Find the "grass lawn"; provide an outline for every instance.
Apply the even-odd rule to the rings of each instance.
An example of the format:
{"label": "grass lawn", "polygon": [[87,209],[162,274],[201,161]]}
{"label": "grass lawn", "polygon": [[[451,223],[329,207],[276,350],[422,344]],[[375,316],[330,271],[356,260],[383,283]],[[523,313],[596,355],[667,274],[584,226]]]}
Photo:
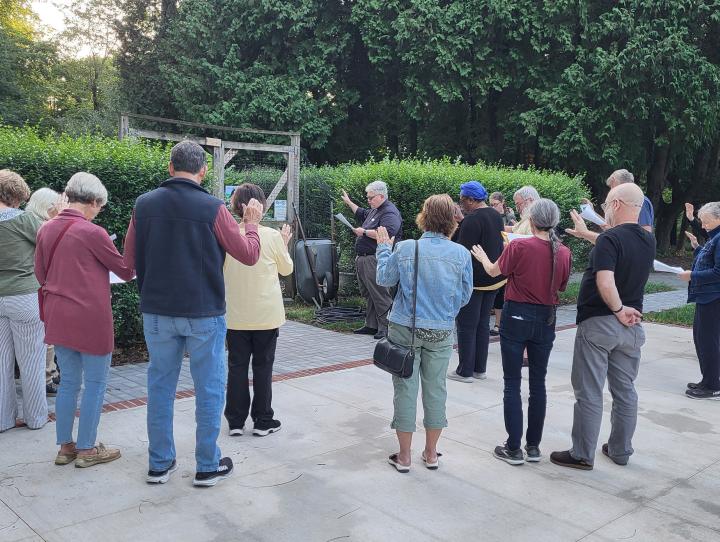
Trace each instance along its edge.
{"label": "grass lawn", "polygon": [[679,325],[692,327],[695,311],[695,304],[688,304],[680,307],[669,309],[657,312],[645,313],[644,318],[645,321],[658,323]]}
{"label": "grass lawn", "polygon": [[[580,286],[580,282],[573,282],[568,284],[565,292],[560,292],[560,304],[563,305],[573,304],[577,303]],[[671,291],[675,289],[671,286],[663,283],[653,282],[647,282],[645,289],[645,293],[647,294]]]}
{"label": "grass lawn", "polygon": [[285,305],[287,319],[302,323],[308,324],[334,331],[349,332],[357,328],[362,326],[364,318],[365,300],[359,297],[344,298],[338,305],[341,308],[361,308],[363,311],[363,315],[358,315],[357,319],[349,321],[334,322],[326,323],[317,321],[315,314],[317,307],[308,305],[299,300]]}

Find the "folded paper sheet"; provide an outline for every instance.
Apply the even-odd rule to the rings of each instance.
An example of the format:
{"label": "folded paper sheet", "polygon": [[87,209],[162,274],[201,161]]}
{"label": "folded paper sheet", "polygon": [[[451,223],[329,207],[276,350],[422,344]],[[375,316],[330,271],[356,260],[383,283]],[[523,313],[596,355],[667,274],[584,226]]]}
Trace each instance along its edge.
{"label": "folded paper sheet", "polygon": [[351,229],[353,229],[352,225],[346,218],[342,213],[338,213],[334,215],[337,220],[346,226]]}
{"label": "folded paper sheet", "polygon": [[[126,282],[115,274],[116,273],[110,272],[109,271],[110,284],[121,284]],[[134,276],[133,279],[135,278]]]}
{"label": "folded paper sheet", "polygon": [[581,208],[580,216],[585,219],[599,226],[602,226],[606,224],[606,221],[596,213],[591,205],[587,204],[583,204],[579,207]]}
{"label": "folded paper sheet", "polygon": [[670,266],[657,260],[654,260],[654,270],[657,272],[663,272],[679,274],[684,272],[684,269],[680,267],[676,267]]}

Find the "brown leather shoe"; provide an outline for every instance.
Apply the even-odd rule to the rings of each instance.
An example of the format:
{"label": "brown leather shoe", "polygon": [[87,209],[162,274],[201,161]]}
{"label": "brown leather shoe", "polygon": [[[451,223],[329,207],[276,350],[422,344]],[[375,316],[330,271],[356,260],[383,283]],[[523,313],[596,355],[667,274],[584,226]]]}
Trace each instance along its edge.
{"label": "brown leather shoe", "polygon": [[61,466],[69,464],[76,460],[77,456],[77,452],[68,453],[64,453],[58,452],[54,464]]}
{"label": "brown leather shoe", "polygon": [[75,460],[75,468],[84,468],[103,463],[107,463],[115,460],[121,457],[120,449],[106,448],[101,442],[95,448],[98,453],[87,455],[81,455],[79,454]]}

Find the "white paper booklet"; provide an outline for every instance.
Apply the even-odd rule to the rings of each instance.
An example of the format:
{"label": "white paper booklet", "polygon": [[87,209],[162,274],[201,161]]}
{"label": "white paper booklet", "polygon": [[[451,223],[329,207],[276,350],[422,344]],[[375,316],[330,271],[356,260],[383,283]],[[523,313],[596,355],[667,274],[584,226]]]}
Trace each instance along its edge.
{"label": "white paper booklet", "polygon": [[[115,274],[116,273],[110,272],[109,271],[110,284],[121,284],[126,282]],[[133,279],[135,278],[134,276]]]}
{"label": "white paper booklet", "polygon": [[583,218],[599,226],[602,226],[606,224],[606,221],[596,213],[591,205],[587,204],[582,204],[580,207],[581,210],[580,215]]}
{"label": "white paper booklet", "polygon": [[657,272],[663,272],[679,274],[684,272],[684,269],[680,267],[676,267],[670,266],[664,263],[654,259],[654,270]]}
{"label": "white paper booklet", "polygon": [[346,226],[351,229],[353,229],[352,225],[346,218],[342,213],[338,213],[334,215],[337,220]]}

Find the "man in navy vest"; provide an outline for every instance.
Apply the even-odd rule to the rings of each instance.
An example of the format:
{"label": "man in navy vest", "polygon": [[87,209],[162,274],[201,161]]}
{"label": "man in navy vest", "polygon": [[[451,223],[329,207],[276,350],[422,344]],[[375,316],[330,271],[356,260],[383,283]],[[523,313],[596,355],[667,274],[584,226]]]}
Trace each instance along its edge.
{"label": "man in navy vest", "polygon": [[154,190],[138,197],[125,242],[125,258],[136,268],[145,338],[149,353],[147,422],[149,442],[149,462],[148,483],[165,483],[177,468],[173,432],[174,399],[184,353],[188,351],[196,398],[196,475],[193,483],[197,486],[212,486],[231,473],[233,466],[230,457],[222,457],[217,442],[225,396],[226,372],[224,358],[226,329],[223,266],[226,252],[245,265],[254,265],[259,258],[260,246],[257,227],[262,215],[262,205],[253,198],[244,211],[245,235],[241,234],[235,221],[221,200],[210,195],[201,185],[207,171],[205,152],[196,142],[184,141],[173,147],[169,167],[171,177]]}

